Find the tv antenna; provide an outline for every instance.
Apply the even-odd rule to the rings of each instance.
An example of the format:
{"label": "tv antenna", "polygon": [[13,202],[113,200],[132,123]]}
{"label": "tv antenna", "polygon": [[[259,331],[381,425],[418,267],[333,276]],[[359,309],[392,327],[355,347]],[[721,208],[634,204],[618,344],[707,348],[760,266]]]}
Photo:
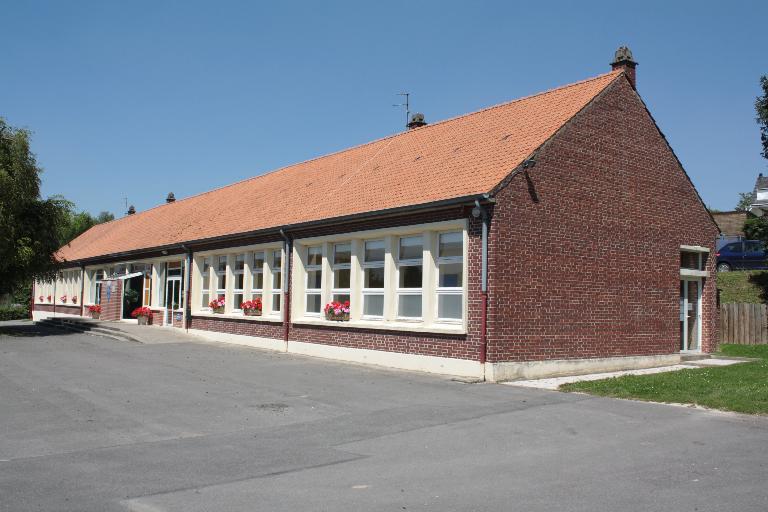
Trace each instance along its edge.
{"label": "tv antenna", "polygon": [[396,104],[391,105],[394,107],[405,107],[406,114],[405,118],[405,122],[406,128],[409,122],[410,112],[409,97],[411,93],[405,92],[401,93],[398,93],[397,96],[402,96],[406,99],[404,103]]}

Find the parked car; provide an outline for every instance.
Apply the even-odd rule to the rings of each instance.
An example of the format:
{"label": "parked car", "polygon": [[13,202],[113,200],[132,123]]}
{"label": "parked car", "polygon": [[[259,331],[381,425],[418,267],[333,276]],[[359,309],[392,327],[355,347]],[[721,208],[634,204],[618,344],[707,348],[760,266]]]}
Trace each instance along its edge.
{"label": "parked car", "polygon": [[725,272],[733,270],[745,270],[768,269],[768,253],[765,249],[763,242],[755,240],[743,240],[745,241],[732,242],[725,245],[718,250],[716,254],[716,266],[718,272]]}

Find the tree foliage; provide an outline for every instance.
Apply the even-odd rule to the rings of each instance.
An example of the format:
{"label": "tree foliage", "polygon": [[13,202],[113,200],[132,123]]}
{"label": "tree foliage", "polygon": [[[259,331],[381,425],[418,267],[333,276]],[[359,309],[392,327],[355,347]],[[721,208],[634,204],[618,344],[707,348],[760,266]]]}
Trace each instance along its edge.
{"label": "tree foliage", "polygon": [[745,221],[743,229],[745,234],[745,237],[750,240],[761,240],[768,246],[768,216],[762,216],[760,217],[753,217],[749,218]]}
{"label": "tree foliage", "polygon": [[70,210],[68,213],[66,221],[62,227],[60,235],[60,245],[62,246],[70,242],[95,225],[114,220],[114,215],[109,212],[103,211],[95,217],[87,212],[82,212],[76,213]]}
{"label": "tree foliage", "polygon": [[753,198],[754,196],[753,192],[743,192],[739,194],[739,199],[737,204],[735,208],[736,211],[748,211],[749,207],[753,202]]}
{"label": "tree foliage", "polygon": [[762,147],[762,156],[768,160],[768,76],[764,75],[760,80],[761,86],[763,91],[762,95],[757,97],[755,103],[755,108],[757,116],[756,120],[760,126]]}
{"label": "tree foliage", "polygon": [[0,294],[12,292],[19,283],[28,282],[34,279],[52,279],[59,265],[53,256],[60,246],[60,237],[72,207],[71,203],[59,196],[46,199],[40,198],[40,175],[42,171],[38,166],[29,145],[30,135],[28,131],[9,126],[4,119],[0,118]]}

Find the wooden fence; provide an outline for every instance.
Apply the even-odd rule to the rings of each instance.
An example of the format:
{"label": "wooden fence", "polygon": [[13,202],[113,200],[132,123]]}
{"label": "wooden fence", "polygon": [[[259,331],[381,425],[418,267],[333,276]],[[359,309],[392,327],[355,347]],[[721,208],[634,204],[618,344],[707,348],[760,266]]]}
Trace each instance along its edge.
{"label": "wooden fence", "polygon": [[767,306],[763,304],[738,303],[721,304],[720,315],[720,339],[721,343],[754,345],[752,344],[768,344],[768,317]]}

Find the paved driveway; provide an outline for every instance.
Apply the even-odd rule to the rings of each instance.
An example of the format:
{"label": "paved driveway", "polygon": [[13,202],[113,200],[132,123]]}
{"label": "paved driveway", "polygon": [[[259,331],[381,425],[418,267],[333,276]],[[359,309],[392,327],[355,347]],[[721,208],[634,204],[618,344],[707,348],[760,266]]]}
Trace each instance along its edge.
{"label": "paved driveway", "polygon": [[768,419],[488,384],[467,384],[427,375],[381,370],[225,345],[194,342],[145,345],[77,334],[65,335],[28,329],[25,336],[0,335],[0,510],[143,511],[421,511],[519,510],[524,511],[662,511],[768,510]]}

